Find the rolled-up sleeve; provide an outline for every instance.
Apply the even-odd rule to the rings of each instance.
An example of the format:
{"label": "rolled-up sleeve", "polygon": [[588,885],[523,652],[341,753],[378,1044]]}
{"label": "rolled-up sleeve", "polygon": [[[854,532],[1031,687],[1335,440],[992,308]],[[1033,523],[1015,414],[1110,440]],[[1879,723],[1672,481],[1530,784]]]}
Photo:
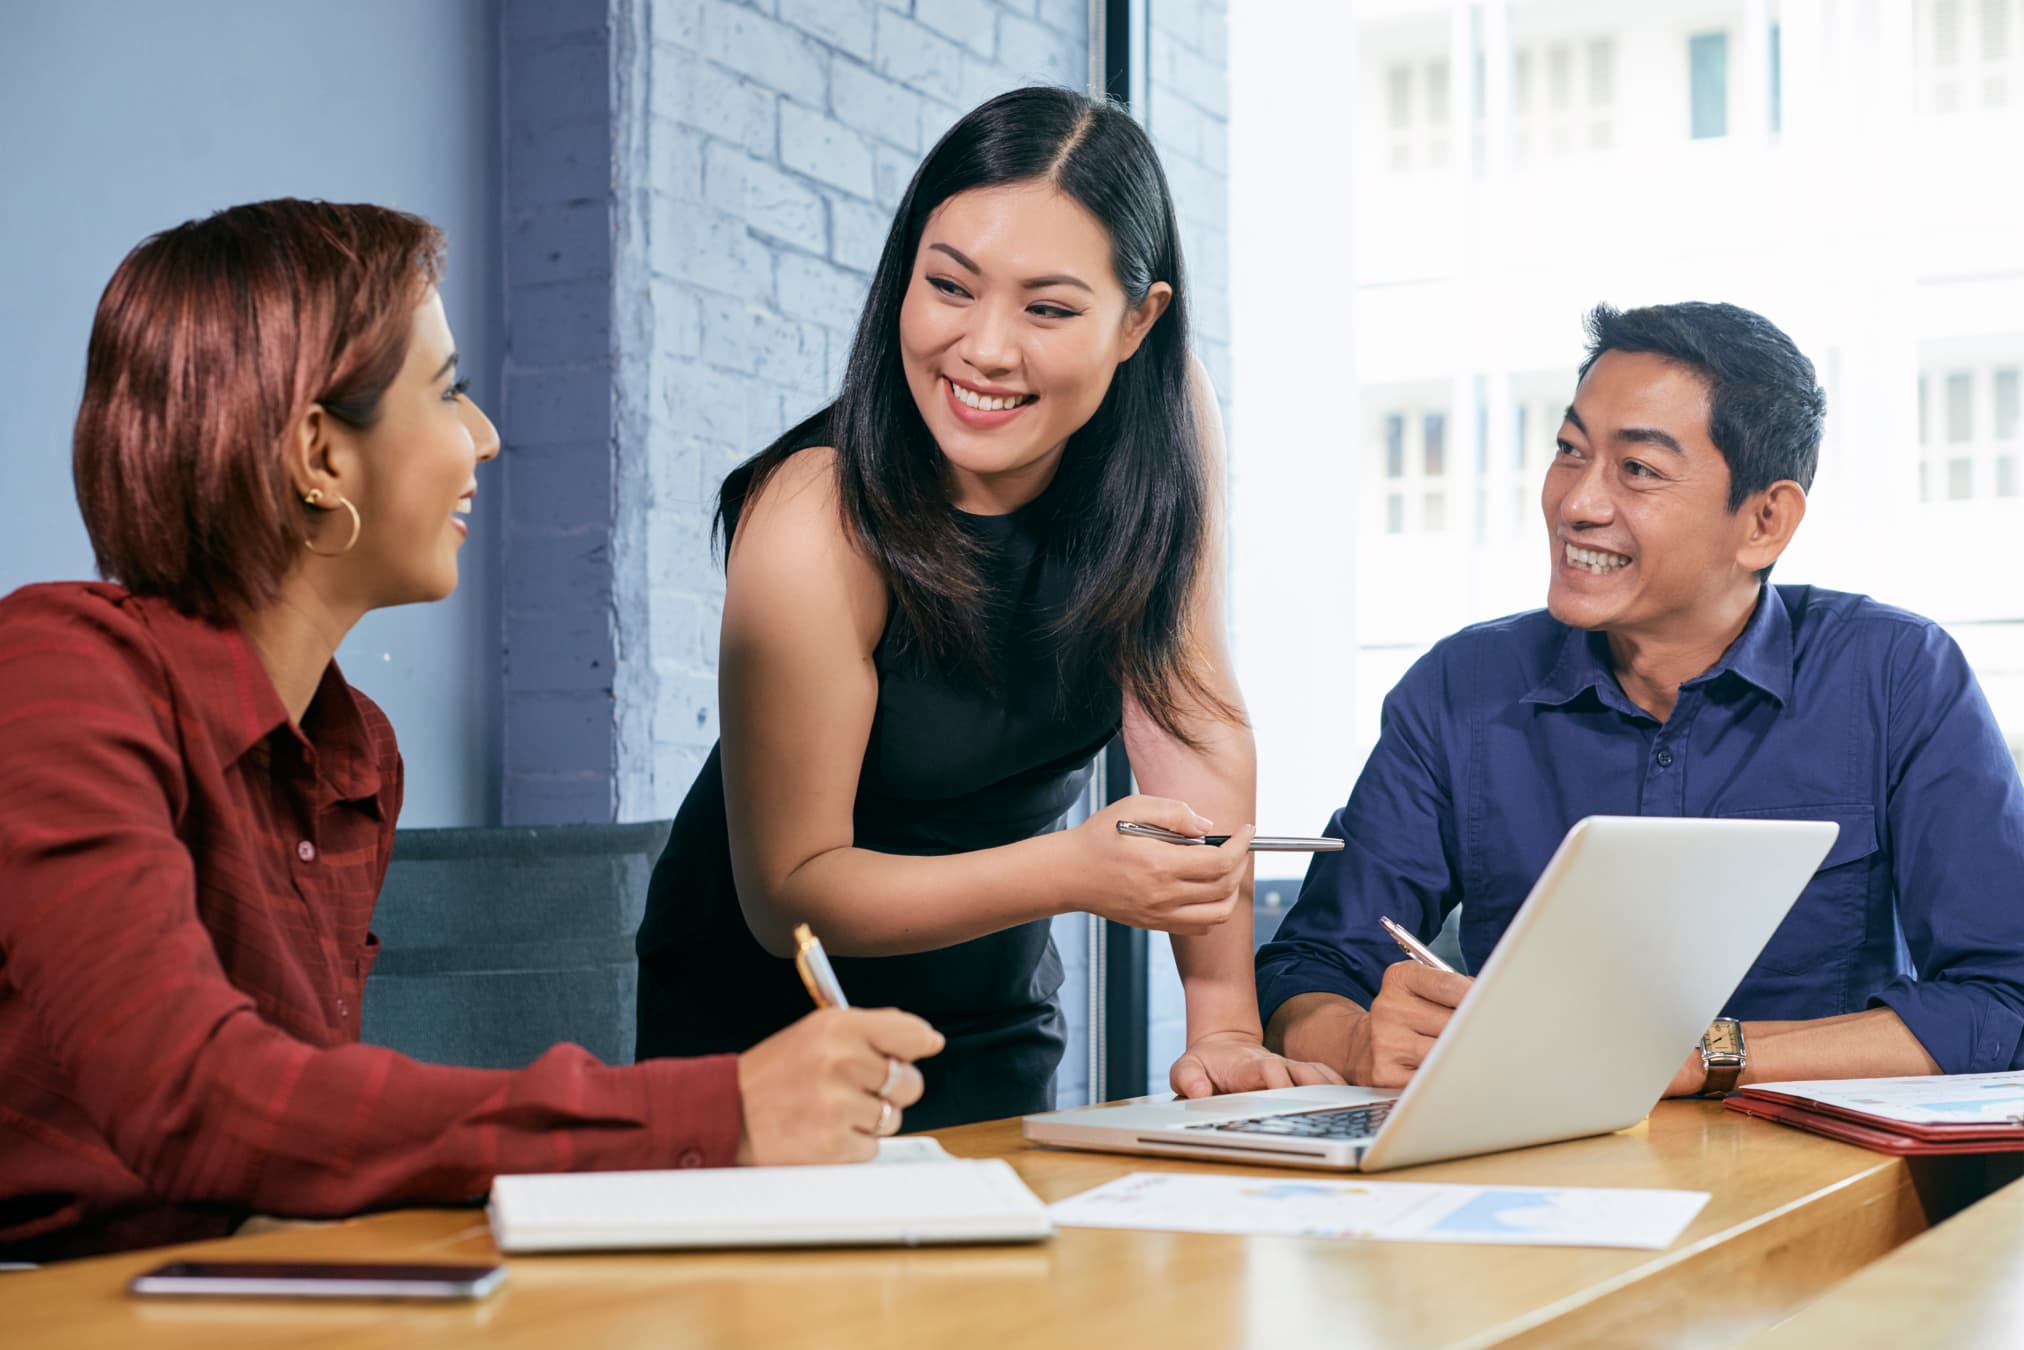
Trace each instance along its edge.
{"label": "rolled-up sleeve", "polygon": [[1872,994],[1870,1004],[1892,1008],[1946,1073],[1992,1072],[2024,1066],[2024,785],[1988,705],[1956,643],[1937,625],[1907,626],[1891,647],[1887,807],[1899,920],[1916,975],[1902,976]]}
{"label": "rolled-up sleeve", "polygon": [[1261,1015],[1267,1024],[1281,1004],[1303,993],[1332,993],[1367,1007],[1375,996],[1386,968],[1402,955],[1377,921],[1386,914],[1431,942],[1459,895],[1451,792],[1442,748],[1440,711],[1446,698],[1445,643],[1421,658],[1383,702],[1380,737],[1346,805],[1333,815],[1325,834],[1346,841],[1341,852],[1315,854],[1297,901],[1273,939],[1259,950],[1256,971]]}

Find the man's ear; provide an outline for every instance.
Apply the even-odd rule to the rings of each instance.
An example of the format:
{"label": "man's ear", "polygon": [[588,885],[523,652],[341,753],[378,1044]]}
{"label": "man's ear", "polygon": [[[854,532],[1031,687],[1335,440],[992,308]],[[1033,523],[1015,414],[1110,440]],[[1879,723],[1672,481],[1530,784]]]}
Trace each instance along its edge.
{"label": "man's ear", "polygon": [[1131,359],[1171,302],[1174,291],[1169,283],[1162,281],[1153,283],[1142,301],[1125,315],[1125,336],[1119,362]]}
{"label": "man's ear", "polygon": [[1737,557],[1738,565],[1747,571],[1758,572],[1776,562],[1789,544],[1806,513],[1807,501],[1805,490],[1793,480],[1780,480],[1746,500],[1738,510],[1746,518],[1744,535]]}

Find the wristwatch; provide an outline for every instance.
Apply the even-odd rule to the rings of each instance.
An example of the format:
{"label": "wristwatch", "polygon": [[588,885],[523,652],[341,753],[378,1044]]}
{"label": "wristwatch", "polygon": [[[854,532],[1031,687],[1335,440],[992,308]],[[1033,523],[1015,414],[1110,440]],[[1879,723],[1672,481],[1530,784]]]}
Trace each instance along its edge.
{"label": "wristwatch", "polygon": [[1721,1017],[1711,1022],[1699,1045],[1706,1077],[1701,1095],[1716,1097],[1726,1094],[1735,1087],[1747,1063],[1747,1056],[1741,1024],[1735,1018]]}

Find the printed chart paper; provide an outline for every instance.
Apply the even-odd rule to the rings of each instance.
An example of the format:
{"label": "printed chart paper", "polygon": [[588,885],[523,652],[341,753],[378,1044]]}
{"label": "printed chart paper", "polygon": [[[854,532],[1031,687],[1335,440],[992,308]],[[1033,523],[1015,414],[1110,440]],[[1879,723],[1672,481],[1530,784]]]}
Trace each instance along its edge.
{"label": "printed chart paper", "polygon": [[1673,1242],[1709,1199],[1707,1192],[1645,1189],[1498,1186],[1223,1176],[1138,1172],[1050,1206],[1050,1214],[1057,1226],[1144,1229],[1217,1233],[1464,1243],[1661,1249]]}

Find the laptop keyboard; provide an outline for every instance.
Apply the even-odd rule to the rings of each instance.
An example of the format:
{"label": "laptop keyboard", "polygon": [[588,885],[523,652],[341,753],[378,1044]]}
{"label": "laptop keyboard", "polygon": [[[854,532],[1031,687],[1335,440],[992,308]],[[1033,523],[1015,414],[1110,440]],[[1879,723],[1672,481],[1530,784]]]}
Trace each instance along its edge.
{"label": "laptop keyboard", "polygon": [[1205,1131],[1265,1135],[1305,1139],[1360,1139],[1374,1135],[1390,1114],[1395,1102],[1386,1100],[1359,1106],[1284,1114],[1200,1124],[1189,1128]]}

